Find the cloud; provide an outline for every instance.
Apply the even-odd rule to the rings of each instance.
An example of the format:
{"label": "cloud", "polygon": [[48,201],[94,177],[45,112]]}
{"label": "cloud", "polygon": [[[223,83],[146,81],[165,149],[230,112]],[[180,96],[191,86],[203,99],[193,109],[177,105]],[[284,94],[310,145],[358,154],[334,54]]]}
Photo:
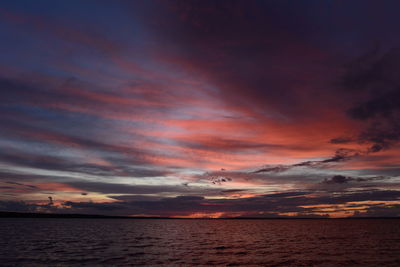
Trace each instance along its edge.
{"label": "cloud", "polygon": [[366,153],[375,153],[392,147],[400,141],[400,80],[397,74],[400,70],[400,49],[395,48],[386,52],[382,52],[376,49],[362,56],[351,63],[343,75],[340,85],[349,94],[356,99],[359,99],[355,104],[347,110],[347,115],[352,119],[364,122],[364,126],[356,136],[352,137],[336,138],[331,140],[331,142],[346,141],[341,143],[356,142],[362,144],[368,144],[369,147]]}
{"label": "cloud", "polygon": [[5,183],[13,185],[16,185],[26,187],[32,189],[37,189],[37,186],[26,184],[16,182],[10,181],[5,181]]}
{"label": "cloud", "polygon": [[4,211],[23,212],[62,212],[62,210],[60,210],[56,207],[49,203],[47,204],[32,204],[22,201],[11,201],[13,200],[7,201],[1,201],[0,199],[0,211]]}
{"label": "cloud", "polygon": [[215,192],[220,190],[198,187],[189,187],[181,185],[138,185],[120,184],[105,182],[74,181],[69,181],[65,184],[81,189],[82,191],[103,193],[106,194],[139,194],[143,195],[150,194],[175,193],[188,193],[194,194],[202,192],[207,193],[207,191],[211,192]]}
{"label": "cloud", "polygon": [[221,193],[237,193],[244,192],[247,190],[243,189],[225,189],[227,190],[222,190]]}
{"label": "cloud", "polygon": [[394,205],[372,205],[366,209],[366,212],[359,212],[357,210],[353,216],[354,217],[400,217],[400,207],[399,203]]}
{"label": "cloud", "polygon": [[[335,212],[347,211],[350,215],[355,211],[365,214],[379,214],[374,209],[382,210],[387,208],[391,209],[390,202],[400,198],[400,191],[388,190],[368,190],[360,192],[344,192],[340,194],[331,195],[321,194],[314,191],[292,192],[276,193],[252,197],[231,199],[209,198],[193,195],[182,195],[175,197],[162,198],[154,196],[114,196],[119,201],[106,203],[98,202],[66,201],[57,206],[50,205],[30,204],[23,202],[7,201],[0,202],[1,210],[36,211],[48,211],[66,213],[104,214],[125,215],[181,216],[190,216],[194,214],[222,214],[229,216],[277,217],[278,216],[326,216],[330,214],[335,217]],[[332,209],[324,210],[328,206]]]}
{"label": "cloud", "polygon": [[[215,213],[222,212],[256,216],[287,216],[281,214],[293,212],[306,216],[317,216],[321,209],[299,206],[324,204],[341,205],[355,198],[361,201],[373,199],[397,200],[398,155],[400,109],[399,50],[382,51],[378,49],[353,60],[355,54],[380,38],[394,38],[396,15],[386,16],[387,6],[383,7],[385,16],[373,16],[369,9],[358,12],[358,5],[334,5],[335,12],[327,12],[333,8],[323,1],[315,1],[306,6],[299,3],[279,3],[264,1],[172,1],[106,3],[99,5],[76,5],[69,2],[61,5],[40,3],[21,5],[9,2],[1,9],[2,55],[0,82],[0,175],[2,199],[25,199],[25,209],[50,210],[39,201],[48,192],[54,193],[55,205],[66,203],[56,211],[123,214],[187,215],[197,212]],[[8,203],[8,207],[23,208],[24,203]],[[350,62],[341,73],[342,62]]]}
{"label": "cloud", "polygon": [[63,203],[63,205],[69,208],[71,208],[77,211],[82,210],[86,211],[84,212],[86,213],[90,213],[92,214],[98,212],[106,212],[119,211],[123,210],[127,208],[125,205],[118,203],[103,203],[83,202],[77,202],[67,201]]}
{"label": "cloud", "polygon": [[359,155],[359,151],[352,149],[346,149],[342,148],[337,150],[334,156],[330,158],[322,160],[310,161],[306,161],[294,164],[288,165],[268,165],[264,167],[252,172],[255,173],[280,172],[283,172],[291,169],[300,167],[317,168],[322,168],[329,167],[333,163],[337,163],[349,160]]}
{"label": "cloud", "polygon": [[301,192],[288,192],[280,193],[268,194],[264,195],[264,197],[273,198],[279,198],[296,197],[310,194],[310,192],[308,191],[303,191]]}
{"label": "cloud", "polygon": [[386,177],[381,176],[379,177],[368,177],[364,178],[358,177],[356,178],[352,177],[348,177],[341,175],[336,175],[328,179],[324,179],[322,182],[322,183],[327,184],[343,184],[351,182],[364,182],[380,180],[389,179]]}

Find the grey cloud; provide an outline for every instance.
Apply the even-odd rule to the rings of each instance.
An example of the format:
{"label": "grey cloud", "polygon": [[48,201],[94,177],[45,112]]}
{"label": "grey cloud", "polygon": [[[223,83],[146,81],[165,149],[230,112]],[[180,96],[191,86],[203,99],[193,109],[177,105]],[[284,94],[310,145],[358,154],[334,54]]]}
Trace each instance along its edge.
{"label": "grey cloud", "polygon": [[300,167],[317,168],[323,168],[329,166],[329,164],[341,162],[349,160],[354,157],[359,156],[359,151],[352,149],[347,149],[341,148],[343,149],[338,149],[335,153],[335,155],[327,159],[315,161],[306,161],[290,165],[269,165],[252,172],[255,173],[280,172],[283,172],[291,169]]}
{"label": "grey cloud", "polygon": [[[325,204],[339,205],[351,202],[374,201],[391,201],[400,199],[400,191],[392,190],[367,190],[358,192],[343,192],[340,194],[329,194],[312,191],[278,193],[253,197],[233,199],[205,198],[201,196],[191,195],[182,195],[175,197],[162,198],[151,196],[113,196],[120,201],[109,203],[81,202],[65,201],[60,208],[49,205],[39,205],[29,204],[22,202],[0,202],[0,208],[3,210],[22,211],[36,211],[40,208],[54,212],[67,213],[78,213],[97,214],[128,215],[143,214],[165,216],[188,215],[192,213],[235,212],[247,216],[275,216],[279,213],[291,212],[295,212],[302,216],[320,212],[316,205]],[[367,204],[376,215],[381,208],[375,205]],[[362,208],[366,204],[353,204],[352,206]],[[310,193],[314,196],[309,197]]]}
{"label": "grey cloud", "polygon": [[370,205],[366,210],[366,212],[356,212],[353,217],[400,217],[400,205],[398,204],[394,204],[396,205],[391,205],[387,206],[383,205]]}
{"label": "grey cloud", "polygon": [[100,182],[78,181],[66,181],[65,183],[69,185],[83,190],[89,192],[97,192],[107,194],[140,194],[144,195],[151,194],[172,193],[179,194],[205,194],[217,195],[221,192],[218,188],[202,187],[199,186],[195,187],[190,187],[182,185],[135,185]]}
{"label": "grey cloud", "polygon": [[361,99],[347,110],[347,115],[352,119],[365,122],[365,127],[354,137],[335,138],[330,141],[334,143],[341,140],[356,142],[363,144],[369,144],[370,146],[366,153],[374,153],[391,147],[400,141],[400,80],[398,74],[400,70],[400,48],[395,48],[383,53],[377,49],[368,53],[357,59],[349,65],[341,80],[340,85],[346,93],[351,95],[354,99]]}
{"label": "grey cloud", "polygon": [[379,177],[351,177],[340,175],[336,175],[328,179],[324,179],[322,182],[322,183],[327,184],[344,184],[350,182],[367,182],[380,180],[389,179],[389,177],[377,176]]}

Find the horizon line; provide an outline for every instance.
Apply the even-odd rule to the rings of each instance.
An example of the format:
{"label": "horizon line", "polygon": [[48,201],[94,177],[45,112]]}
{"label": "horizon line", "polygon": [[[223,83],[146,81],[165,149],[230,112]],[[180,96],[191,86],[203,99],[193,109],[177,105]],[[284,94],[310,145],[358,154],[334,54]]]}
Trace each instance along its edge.
{"label": "horizon line", "polygon": [[70,219],[74,218],[101,219],[166,219],[171,220],[175,219],[180,220],[241,220],[277,220],[281,219],[285,220],[306,219],[330,219],[334,220],[351,219],[400,219],[400,216],[394,217],[381,216],[379,217],[295,217],[297,216],[289,217],[222,217],[216,218],[208,217],[190,218],[186,217],[150,216],[137,216],[115,215],[88,214],[62,213],[46,213],[24,212],[0,211],[0,218],[61,218]]}

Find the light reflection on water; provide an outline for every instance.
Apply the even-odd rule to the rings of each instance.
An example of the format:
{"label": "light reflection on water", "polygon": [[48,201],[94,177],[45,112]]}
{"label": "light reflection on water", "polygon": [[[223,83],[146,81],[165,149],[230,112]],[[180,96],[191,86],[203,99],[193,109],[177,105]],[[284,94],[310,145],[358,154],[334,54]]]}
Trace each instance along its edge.
{"label": "light reflection on water", "polygon": [[266,266],[400,266],[400,220],[240,220],[148,220],[98,219],[0,219],[0,266],[69,266],[74,265],[127,266],[134,265],[143,266]]}

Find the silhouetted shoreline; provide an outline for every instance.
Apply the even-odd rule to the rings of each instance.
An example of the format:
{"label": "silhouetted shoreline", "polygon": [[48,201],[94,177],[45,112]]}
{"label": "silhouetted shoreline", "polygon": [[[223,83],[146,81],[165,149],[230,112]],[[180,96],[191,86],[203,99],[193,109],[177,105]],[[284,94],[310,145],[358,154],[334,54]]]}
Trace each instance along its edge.
{"label": "silhouetted shoreline", "polygon": [[42,213],[35,213],[13,212],[0,212],[0,218],[57,218],[68,219],[72,218],[93,219],[158,219],[181,220],[283,220],[296,220],[300,219],[305,220],[333,220],[366,219],[400,219],[400,217],[350,217],[342,218],[306,217],[267,217],[263,218],[257,217],[235,217],[213,218],[192,218],[162,217],[148,216],[150,217],[140,216],[120,216],[102,215],[80,214],[64,214]]}

